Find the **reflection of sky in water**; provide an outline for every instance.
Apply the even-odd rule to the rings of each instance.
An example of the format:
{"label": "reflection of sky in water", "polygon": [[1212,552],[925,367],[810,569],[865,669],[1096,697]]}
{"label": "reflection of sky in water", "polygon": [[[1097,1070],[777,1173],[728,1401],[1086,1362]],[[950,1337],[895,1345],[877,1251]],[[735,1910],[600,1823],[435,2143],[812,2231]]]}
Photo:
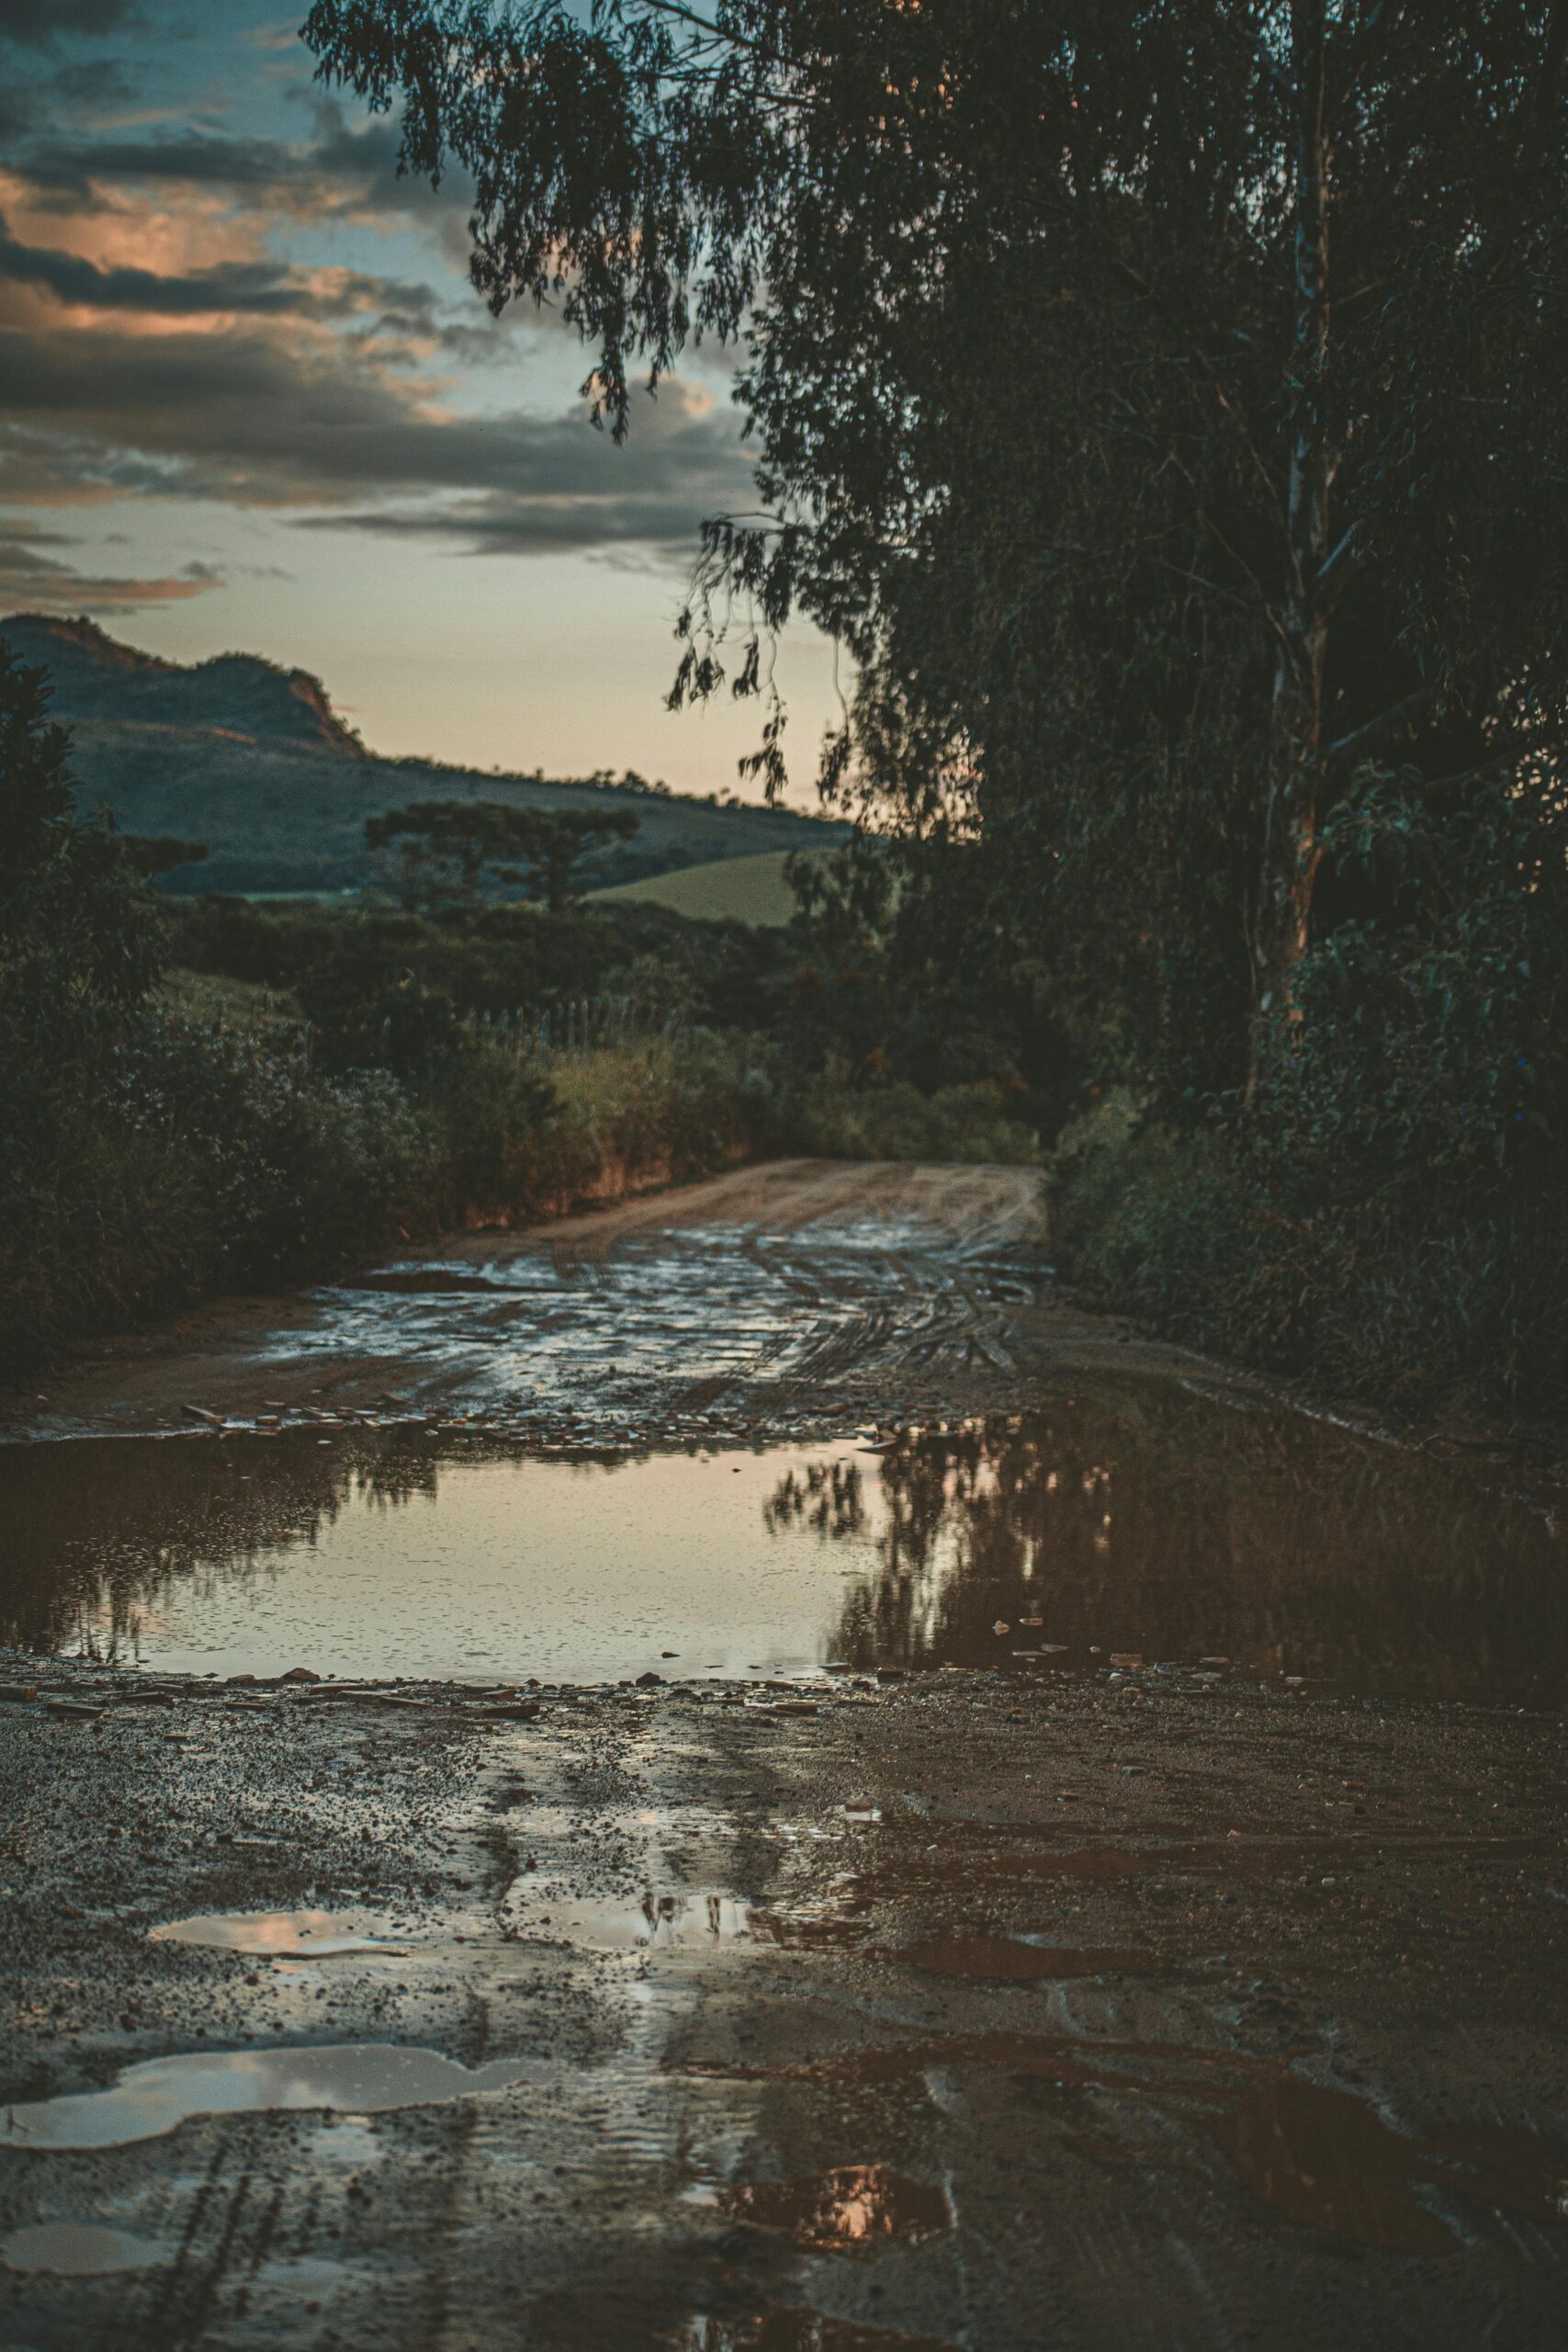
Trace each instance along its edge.
{"label": "reflection of sky in water", "polygon": [[1350,1690],[1557,1702],[1568,1657],[1568,1600],[1561,1548],[1539,1517],[1435,1461],[1280,1411],[1245,1412],[1162,1384],[1125,1380],[1059,1394],[1033,1413],[875,1450],[852,1443],[672,1453],[615,1462],[526,1458],[493,1441],[344,1429],[324,1448],[308,1432],[274,1439],[96,1441],[0,1450],[0,1501],[13,1535],[0,1632],[44,1646],[89,1646],[192,1671],[267,1673],[304,1663],[321,1673],[596,1681],[657,1669],[668,1676],[776,1673],[820,1665],[1100,1669],[1118,1653],[1322,1679]]}
{"label": "reflection of sky in water", "polygon": [[12,2150],[81,2149],[120,2145],[162,2136],[189,2117],[286,2109],[376,2113],[451,2100],[514,2084],[530,2071],[525,2061],[496,2061],[471,2071],[431,2050],[371,2044],[180,2054],[131,2065],[109,2088],[33,2102],[16,2102],[0,2111],[0,2145]]}
{"label": "reflection of sky in water", "polygon": [[[837,1615],[846,1571],[868,1565],[863,1547],[852,1560],[836,1547],[776,1544],[763,1527],[763,1505],[787,1470],[807,1468],[804,1453],[671,1454],[616,1464],[461,1456],[417,1465],[430,1481],[391,1506],[366,1477],[348,1478],[334,1508],[269,1541],[239,1543],[243,1525],[225,1516],[243,1464],[254,1486],[299,1448],[292,1441],[164,1442],[209,1471],[213,1491],[186,1498],[189,1567],[159,1581],[150,1609],[134,1600],[134,1571],[113,1595],[93,1579],[85,1595],[85,1627],[102,1649],[118,1615],[144,1660],[175,1670],[273,1673],[304,1663],[319,1673],[601,1680],[656,1668],[665,1673],[782,1671],[816,1664]],[[104,1470],[148,1443],[121,1441],[49,1449],[51,1455],[96,1453]],[[103,1494],[103,1548],[116,1544],[112,1475]]]}

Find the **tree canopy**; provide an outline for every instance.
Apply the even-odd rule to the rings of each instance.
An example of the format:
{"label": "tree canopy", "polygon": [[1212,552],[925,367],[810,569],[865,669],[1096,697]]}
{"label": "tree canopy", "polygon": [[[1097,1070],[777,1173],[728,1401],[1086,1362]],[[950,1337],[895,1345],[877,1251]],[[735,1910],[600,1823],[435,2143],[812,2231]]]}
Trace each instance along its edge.
{"label": "tree canopy", "polygon": [[[829,786],[869,794],[913,831],[976,838],[978,924],[1054,945],[1148,1036],[1201,1031],[1218,1082],[1291,1000],[1300,957],[1354,902],[1355,883],[1325,863],[1325,821],[1374,767],[1438,810],[1505,778],[1543,788],[1564,729],[1568,447],[1558,357],[1567,201],[1562,0],[597,0],[586,17],[552,0],[498,11],[466,0],[318,0],[305,28],[324,72],[402,111],[408,168],[473,175],[474,279],[497,308],[521,297],[557,303],[594,352],[590,390],[617,434],[632,422],[632,371],[658,379],[696,334],[744,341],[738,395],[759,449],[760,514],[710,521],[674,696],[766,690],[763,640],[803,608],[856,657],[853,724],[828,751]],[[770,709],[757,765],[777,786],[782,712]]]}

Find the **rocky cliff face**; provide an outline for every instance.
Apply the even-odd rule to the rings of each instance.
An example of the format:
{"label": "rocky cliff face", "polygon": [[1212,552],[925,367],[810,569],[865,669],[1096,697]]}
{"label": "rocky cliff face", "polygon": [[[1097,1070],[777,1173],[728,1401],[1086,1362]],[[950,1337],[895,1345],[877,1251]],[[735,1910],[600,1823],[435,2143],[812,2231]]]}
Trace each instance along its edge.
{"label": "rocky cliff face", "polygon": [[53,680],[53,714],[62,721],[92,720],[213,729],[273,749],[312,750],[348,759],[367,756],[357,733],[336,715],[321,681],[304,670],[286,670],[257,656],[231,653],[186,667],[118,643],[90,619],[17,615],[0,621],[0,633],[28,663],[47,666]]}

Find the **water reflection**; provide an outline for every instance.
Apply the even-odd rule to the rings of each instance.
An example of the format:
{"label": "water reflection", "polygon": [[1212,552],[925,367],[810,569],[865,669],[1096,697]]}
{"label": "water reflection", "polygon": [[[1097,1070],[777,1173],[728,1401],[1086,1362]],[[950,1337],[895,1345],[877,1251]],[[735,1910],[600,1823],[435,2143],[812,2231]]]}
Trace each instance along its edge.
{"label": "water reflection", "polygon": [[111,1440],[0,1449],[0,1486],[8,1533],[0,1593],[0,1639],[43,1653],[73,1649],[113,1660],[135,1654],[144,1627],[178,1588],[211,1601],[229,1579],[280,1573],[279,1555],[315,1544],[353,1507],[384,1513],[436,1490],[435,1450],[416,1429],[337,1431],[326,1448],[311,1430],[268,1439]]}
{"label": "water reflection", "polygon": [[1103,1668],[1125,1653],[1153,1662],[1209,1660],[1370,1691],[1559,1704],[1568,1679],[1568,1591],[1561,1546],[1534,1510],[1488,1493],[1446,1464],[1280,1410],[1238,1410],[1167,1385],[1133,1383],[1057,1396],[1038,1412],[904,1435],[881,1453],[874,1509],[857,1473],[824,1463],[782,1479],[767,1508],[772,1531],[812,1530],[822,1543],[875,1551],[875,1567],[850,1589],[832,1653],[855,1668],[1041,1664]]}
{"label": "water reflection", "polygon": [[432,2050],[366,2043],[180,2054],[130,2065],[108,2088],[8,2106],[0,2111],[0,2146],[27,2151],[116,2147],[163,2136],[191,2117],[288,2109],[380,2113],[410,2107],[444,2104],[512,2086],[529,2073],[526,2062],[497,2060],[470,2070]]}
{"label": "water reflection", "polygon": [[837,2251],[874,2246],[899,2238],[922,2236],[952,2227],[952,2218],[945,2193],[939,2184],[912,2177],[881,2165],[841,2166],[800,2179],[729,2185],[717,2191],[716,2201],[722,2211],[761,2226],[787,2231],[803,2247]]}
{"label": "water reflection", "polygon": [[725,1453],[700,1447],[638,1457],[538,1457],[512,1439],[358,1426],[323,1443],[314,1432],[90,1441],[0,1447],[0,1512],[11,1541],[0,1562],[0,1642],[186,1670],[275,1675],[302,1665],[320,1674],[592,1681],[654,1673],[771,1675],[814,1666],[842,1582],[840,1562],[824,1552],[784,1561],[762,1528],[762,1507],[782,1476],[810,1462],[798,1447]]}
{"label": "water reflection", "polygon": [[1482,1490],[1461,1469],[1280,1410],[1246,1410],[1164,1384],[1132,1380],[1055,1392],[1031,1413],[905,1433],[879,1450],[674,1451],[631,1460],[538,1458],[510,1441],[382,1426],[255,1435],[0,1446],[0,1641],[37,1650],[271,1674],[304,1662],[320,1672],[594,1679],[637,1675],[773,1674],[831,1662],[861,1670],[984,1665],[1018,1672],[1106,1670],[1124,1657],[1325,1682],[1347,1690],[1558,1705],[1568,1682],[1568,1590],[1561,1547],[1537,1513]]}

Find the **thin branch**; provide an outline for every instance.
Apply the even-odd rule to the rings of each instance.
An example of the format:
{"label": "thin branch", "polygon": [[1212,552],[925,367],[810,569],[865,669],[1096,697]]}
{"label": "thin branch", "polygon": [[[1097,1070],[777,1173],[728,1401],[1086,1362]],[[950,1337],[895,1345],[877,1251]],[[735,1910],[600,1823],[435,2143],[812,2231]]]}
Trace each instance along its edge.
{"label": "thin branch", "polygon": [[1375,717],[1325,747],[1323,756],[1325,763],[1337,762],[1348,757],[1375,741],[1392,728],[1433,698],[1438,689],[1435,683],[1429,683],[1407,695]]}
{"label": "thin branch", "polygon": [[1269,628],[1288,658],[1291,653],[1290,642],[1274,605],[1251,566],[1208,514],[1197,485],[1189,469],[1174,448],[1168,447],[1166,457],[1186,482],[1191,493],[1197,520],[1247,580],[1252,588]]}
{"label": "thin branch", "polygon": [[637,0],[637,4],[649,14],[682,22],[711,42],[730,47],[782,70],[789,70],[789,62],[776,51],[765,49],[761,43],[738,31],[716,24],[701,16],[682,0]]}

